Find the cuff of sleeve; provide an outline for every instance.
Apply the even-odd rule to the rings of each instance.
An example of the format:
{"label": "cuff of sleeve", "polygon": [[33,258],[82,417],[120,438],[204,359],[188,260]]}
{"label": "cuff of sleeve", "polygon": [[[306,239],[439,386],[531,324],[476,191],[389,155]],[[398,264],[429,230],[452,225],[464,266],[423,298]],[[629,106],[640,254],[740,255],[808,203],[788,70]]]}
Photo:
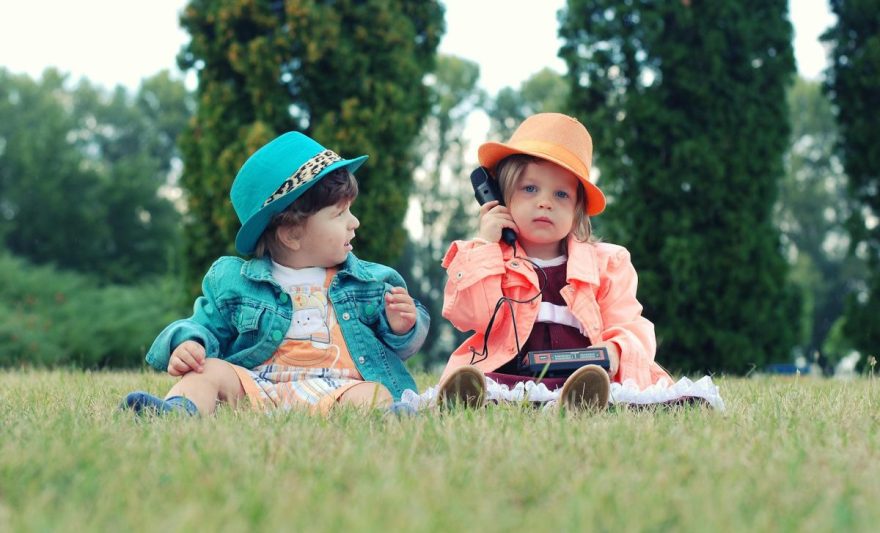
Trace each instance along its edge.
{"label": "cuff of sleeve", "polygon": [[385,342],[398,356],[401,360],[405,360],[414,355],[423,344],[427,336],[430,319],[426,309],[417,301],[417,320],[413,327],[407,332],[401,335],[396,334],[390,327],[387,321],[387,318],[383,311],[380,321],[380,333]]}

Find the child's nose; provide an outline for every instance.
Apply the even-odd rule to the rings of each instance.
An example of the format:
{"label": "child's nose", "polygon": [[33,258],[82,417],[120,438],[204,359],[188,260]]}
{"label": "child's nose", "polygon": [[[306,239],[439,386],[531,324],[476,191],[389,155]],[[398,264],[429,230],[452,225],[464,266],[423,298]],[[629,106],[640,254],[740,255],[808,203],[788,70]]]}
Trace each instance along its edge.
{"label": "child's nose", "polygon": [[353,230],[358,228],[360,224],[359,220],[356,216],[352,215],[351,218],[350,226]]}
{"label": "child's nose", "polygon": [[545,194],[541,194],[538,198],[538,206],[541,208],[552,208],[552,203],[551,198]]}

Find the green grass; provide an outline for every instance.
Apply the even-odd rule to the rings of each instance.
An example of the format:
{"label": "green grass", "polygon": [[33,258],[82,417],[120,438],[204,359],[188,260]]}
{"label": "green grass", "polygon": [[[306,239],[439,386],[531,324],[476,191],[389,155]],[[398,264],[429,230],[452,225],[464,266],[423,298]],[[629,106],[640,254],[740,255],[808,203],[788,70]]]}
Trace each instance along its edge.
{"label": "green grass", "polygon": [[[137,388],[163,394],[173,381],[157,373],[85,373],[74,371],[8,371],[0,373],[0,531],[266,531],[358,531],[660,530],[711,531],[870,531],[880,523],[880,422],[880,387],[876,378],[846,382],[806,379],[716,379],[728,408],[722,413],[699,407],[659,410],[617,410],[591,416],[561,416],[510,406],[401,419],[343,409],[325,418],[293,413],[262,415],[246,410],[221,409],[215,417],[194,420],[176,417],[138,421],[115,408],[124,394]],[[420,386],[430,385],[435,376],[421,375]]]}

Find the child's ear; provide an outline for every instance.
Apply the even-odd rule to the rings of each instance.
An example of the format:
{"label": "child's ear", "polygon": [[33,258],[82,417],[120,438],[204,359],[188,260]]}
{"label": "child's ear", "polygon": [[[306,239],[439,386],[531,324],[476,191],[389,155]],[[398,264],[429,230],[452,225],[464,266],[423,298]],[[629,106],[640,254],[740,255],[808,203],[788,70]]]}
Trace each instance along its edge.
{"label": "child's ear", "polygon": [[276,228],[276,240],[283,246],[293,251],[298,251],[301,246],[300,236],[301,232],[299,226],[287,225],[283,225]]}

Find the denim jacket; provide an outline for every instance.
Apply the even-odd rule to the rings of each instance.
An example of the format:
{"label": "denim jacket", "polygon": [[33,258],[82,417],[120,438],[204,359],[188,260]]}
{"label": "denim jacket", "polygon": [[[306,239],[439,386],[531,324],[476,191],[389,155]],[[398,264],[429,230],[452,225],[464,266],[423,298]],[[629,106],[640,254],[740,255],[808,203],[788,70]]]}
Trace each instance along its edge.
{"label": "denim jacket", "polygon": [[[269,258],[246,260],[235,257],[221,257],[212,266],[203,280],[202,295],[195,301],[193,316],[173,322],[161,332],[146,355],[147,362],[156,369],[166,371],[172,350],[185,341],[192,340],[204,345],[208,357],[217,357],[236,365],[251,369],[266,361],[281,344],[290,326],[293,313],[292,304],[289,297],[271,276],[271,262]],[[416,301],[418,316],[414,328],[403,335],[397,335],[391,329],[384,311],[384,294],[393,286],[405,286],[405,282],[396,271],[386,266],[361,260],[350,253],[332,280],[328,290],[328,298],[332,302],[341,331],[356,367],[365,380],[383,383],[397,400],[405,389],[417,390],[414,380],[402,363],[420,348],[426,337],[430,321],[427,310]]]}

